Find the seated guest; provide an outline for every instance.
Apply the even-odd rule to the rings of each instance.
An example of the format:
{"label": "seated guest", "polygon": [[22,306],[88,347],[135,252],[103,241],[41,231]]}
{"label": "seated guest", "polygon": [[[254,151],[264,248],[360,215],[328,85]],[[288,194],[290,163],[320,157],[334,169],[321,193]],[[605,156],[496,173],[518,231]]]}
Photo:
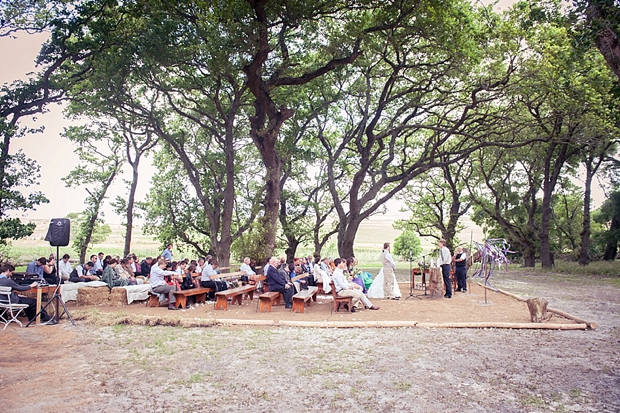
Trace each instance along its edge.
{"label": "seated guest", "polygon": [[104,266],[104,254],[103,252],[99,252],[97,257],[96,266],[100,266],[103,270]]}
{"label": "seated guest", "polygon": [[285,303],[285,308],[289,309],[292,308],[292,298],[294,294],[294,288],[291,282],[286,280],[286,277],[278,271],[277,267],[280,265],[280,260],[273,256],[269,261],[266,273],[266,280],[269,286],[269,292],[275,291],[283,294]]}
{"label": "seated guest", "polygon": [[[307,281],[308,277],[303,277],[293,282],[297,292],[298,292],[303,289],[308,289]],[[289,275],[289,279],[291,280],[298,275],[298,271],[302,271],[299,268],[292,263],[288,265]]]}
{"label": "seated guest", "polygon": [[92,268],[94,264],[90,261],[83,264],[75,267],[70,275],[69,281],[75,283],[79,282],[98,281],[99,277],[98,276],[89,274],[89,272]]}
{"label": "seated guest", "polygon": [[[116,273],[123,279],[127,281],[127,285],[137,285],[136,278],[132,274],[129,265],[129,259],[122,259],[119,264],[115,268]],[[111,265],[111,260],[110,263]]]}
{"label": "seated guest", "polygon": [[176,300],[174,293],[176,290],[176,286],[167,284],[165,276],[173,275],[176,273],[172,271],[165,271],[167,261],[162,258],[158,260],[157,264],[152,266],[151,269],[149,278],[152,291],[163,296],[167,295],[169,301],[168,310],[180,310],[174,304]]}
{"label": "seated guest", "polygon": [[102,281],[106,283],[111,290],[113,287],[126,286],[127,284],[127,279],[121,277],[117,271],[115,270],[118,264],[118,262],[113,258],[106,267],[102,275]]}
{"label": "seated guest", "polygon": [[141,269],[141,274],[144,276],[148,277],[150,273],[152,264],[153,264],[153,260],[152,257],[147,257],[142,261],[140,265]]}
{"label": "seated guest", "polygon": [[58,265],[58,269],[60,277],[62,281],[68,281],[71,273],[74,270],[69,262],[70,257],[68,254],[64,254],[61,260],[59,261]]}
{"label": "seated guest", "polygon": [[197,263],[195,264],[196,266],[196,272],[201,273],[204,268],[205,264],[205,259],[203,258],[199,258]]}
{"label": "seated guest", "polygon": [[[29,285],[19,285],[10,279],[15,268],[12,264],[5,263],[0,268],[0,286],[8,287],[12,287],[11,298],[11,302],[15,304],[25,304],[29,306],[24,311],[29,320],[32,321],[36,315],[36,299],[18,296],[14,291],[25,291],[37,287],[38,283],[36,281]],[[57,321],[52,318],[45,310],[41,310],[41,320],[49,324],[57,324]],[[0,300],[4,301],[6,296],[0,296]]]}
{"label": "seated guest", "polygon": [[324,261],[319,261],[321,257],[317,257],[314,268],[314,274],[315,282],[321,281],[323,284],[323,291],[327,294],[331,293],[331,288],[330,283],[332,283],[332,279],[330,275],[327,271],[328,265],[325,263],[329,261],[327,257],[322,260]]}
{"label": "seated guest", "polygon": [[379,310],[379,307],[374,306],[361,290],[360,286],[356,284],[348,282],[344,275],[344,271],[346,270],[346,261],[340,258],[336,258],[334,261],[335,269],[332,275],[334,286],[339,297],[352,297],[353,312],[359,306],[360,300],[366,308],[373,310]]}
{"label": "seated guest", "polygon": [[104,270],[105,268],[109,263],[112,258],[112,256],[110,255],[106,255],[104,259],[103,260],[103,266]]}
{"label": "seated guest", "polygon": [[43,277],[50,285],[57,285],[60,281],[57,275],[57,271],[55,263],[55,256],[52,254],[47,262],[43,267],[44,272]]}
{"label": "seated guest", "polygon": [[226,282],[221,280],[218,276],[218,272],[216,270],[218,266],[218,262],[211,257],[205,265],[201,275],[201,283],[200,283],[203,288],[211,288],[216,291],[209,293],[209,299],[213,300],[215,297],[215,292],[223,291],[227,290],[227,286]]}
{"label": "seated guest", "polygon": [[130,254],[132,260],[131,265],[132,270],[134,276],[142,275],[140,262],[139,261],[137,255],[133,253]]}
{"label": "seated guest", "polygon": [[43,279],[44,269],[44,265],[46,265],[47,261],[48,260],[44,257],[39,258],[39,259],[32,262],[28,264],[26,269],[26,273],[31,274],[37,274],[40,279]]}
{"label": "seated guest", "polygon": [[[93,264],[89,271],[90,276],[91,275],[95,275],[100,276],[103,272],[103,267],[101,266],[100,265],[98,269],[97,266],[97,255],[91,255],[90,258],[90,262]],[[119,261],[118,259],[117,262]]]}
{"label": "seated guest", "polygon": [[346,260],[346,265],[345,276],[347,273],[349,274],[348,281],[353,282],[361,287],[363,293],[366,294],[367,292],[363,279],[357,275],[357,271],[356,267],[358,262],[355,257],[351,257]]}
{"label": "seated guest", "polygon": [[248,280],[252,278],[251,277],[256,275],[256,273],[250,265],[251,261],[250,257],[245,257],[243,263],[242,265],[241,263],[240,269],[239,271],[244,273],[248,278]]}

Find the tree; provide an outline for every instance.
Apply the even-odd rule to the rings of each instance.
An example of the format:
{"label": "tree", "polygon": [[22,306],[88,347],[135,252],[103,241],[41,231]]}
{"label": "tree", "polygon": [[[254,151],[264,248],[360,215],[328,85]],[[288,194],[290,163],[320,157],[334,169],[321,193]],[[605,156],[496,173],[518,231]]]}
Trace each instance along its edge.
{"label": "tree", "polygon": [[[419,3],[413,12],[401,20],[402,26],[379,32],[364,40],[365,54],[349,67],[331,75],[335,90],[332,95],[347,96],[323,117],[322,122],[326,125],[319,134],[327,159],[330,189],[339,219],[338,248],[340,256],[352,256],[355,236],[362,221],[385,207],[385,203],[407,186],[408,182],[434,167],[445,166],[465,159],[480,146],[497,145],[511,146],[510,142],[496,142],[495,137],[501,134],[502,126],[491,103],[499,97],[513,70],[509,57],[503,55],[490,63],[480,59],[487,33],[471,24],[478,17],[469,5],[455,1],[447,4]],[[417,15],[434,16],[428,19],[418,19]],[[489,133],[491,123],[498,128]]]}
{"label": "tree", "polygon": [[397,222],[397,228],[406,228],[414,231],[420,236],[446,240],[448,249],[454,250],[456,242],[456,235],[462,228],[458,220],[470,210],[471,204],[465,183],[471,173],[469,169],[469,162],[464,161],[455,164],[442,166],[441,168],[433,168],[417,179],[411,181],[409,185],[399,196],[411,212],[411,218]]}
{"label": "tree", "polygon": [[595,218],[596,221],[607,226],[607,230],[605,235],[606,241],[606,245],[603,259],[607,261],[614,261],[618,252],[618,242],[620,242],[620,191],[614,190],[605,201],[601,207],[599,212]]}
{"label": "tree", "polygon": [[[88,195],[85,199],[86,209],[81,213],[82,220],[78,228],[77,235],[74,235],[74,249],[80,253],[80,262],[85,262],[87,250],[93,242],[93,234],[98,225],[102,223],[101,207],[106,197],[107,192],[118,173],[122,164],[122,159],[119,155],[121,148],[115,140],[107,138],[108,127],[94,123],[87,128],[80,126],[73,126],[65,129],[64,135],[77,145],[74,151],[80,158],[80,164],[75,168],[63,179],[68,187],[73,187],[83,185]],[[98,144],[108,149],[107,153],[99,148]]]}
{"label": "tree", "polygon": [[416,233],[410,230],[405,230],[394,240],[394,253],[404,259],[411,260],[416,259],[420,255],[422,251],[421,244],[420,240]]}

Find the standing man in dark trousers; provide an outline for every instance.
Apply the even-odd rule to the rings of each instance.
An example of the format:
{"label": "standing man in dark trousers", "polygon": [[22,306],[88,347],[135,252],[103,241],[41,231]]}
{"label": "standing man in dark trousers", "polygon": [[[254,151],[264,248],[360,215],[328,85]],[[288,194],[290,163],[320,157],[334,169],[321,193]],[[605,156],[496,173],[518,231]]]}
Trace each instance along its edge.
{"label": "standing man in dark trousers", "polygon": [[455,265],[455,273],[457,280],[457,287],[456,292],[467,292],[467,286],[466,282],[467,274],[466,262],[467,256],[460,245],[456,250],[454,257]]}
{"label": "standing man in dark trousers", "polygon": [[269,286],[269,291],[276,291],[283,294],[285,303],[285,308],[289,309],[292,308],[292,298],[294,294],[294,288],[292,282],[286,280],[285,276],[278,271],[277,267],[280,263],[279,259],[275,257],[272,257],[269,262],[266,275],[266,280]]}
{"label": "standing man in dark trousers", "polygon": [[440,250],[439,261],[438,263],[441,268],[446,291],[444,298],[452,298],[452,286],[450,282],[451,256],[452,257],[450,252],[446,245],[446,241],[444,239],[440,239],[438,243]]}

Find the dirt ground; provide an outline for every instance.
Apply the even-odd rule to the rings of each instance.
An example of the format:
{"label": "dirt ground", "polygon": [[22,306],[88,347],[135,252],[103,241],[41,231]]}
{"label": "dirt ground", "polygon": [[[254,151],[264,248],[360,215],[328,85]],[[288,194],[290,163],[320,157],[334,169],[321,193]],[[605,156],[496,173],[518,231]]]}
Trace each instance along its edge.
{"label": "dirt ground", "polygon": [[[302,314],[293,314],[279,306],[270,313],[258,313],[256,300],[224,312],[207,305],[190,310],[171,312],[165,308],[149,309],[138,303],[121,308],[105,307],[84,310],[69,302],[70,311],[78,320],[75,328],[64,318],[59,325],[21,328],[13,324],[0,334],[0,387],[3,397],[0,412],[212,412],[233,411],[270,412],[338,411],[399,412],[616,412],[620,411],[620,284],[617,279],[587,278],[558,275],[543,276],[514,271],[495,275],[493,285],[524,297],[545,297],[550,306],[597,323],[598,329],[585,331],[402,327],[398,328],[319,328],[218,325],[214,327],[191,328],[113,324],[115,320],[155,318],[161,323],[177,320],[211,320],[219,319],[332,322],[337,321],[388,321],[449,322],[488,321],[520,323],[530,322],[526,305],[506,296],[488,291],[486,304],[483,289],[474,285],[467,294],[455,293],[451,300],[409,297],[409,285],[400,284],[403,297],[400,301],[373,300],[382,310],[353,313],[332,313],[332,301],[322,297]],[[555,316],[550,323],[574,323]]]}

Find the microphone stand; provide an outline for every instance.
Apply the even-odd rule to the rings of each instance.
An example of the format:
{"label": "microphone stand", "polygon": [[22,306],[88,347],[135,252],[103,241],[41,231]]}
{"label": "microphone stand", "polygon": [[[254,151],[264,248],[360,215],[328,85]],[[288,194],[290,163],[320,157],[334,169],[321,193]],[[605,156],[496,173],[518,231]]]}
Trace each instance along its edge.
{"label": "microphone stand", "polygon": [[409,252],[409,256],[408,258],[409,264],[410,284],[410,292],[409,296],[404,299],[408,299],[412,297],[417,298],[421,298],[413,293],[414,289],[415,276],[413,272],[412,265],[413,260],[412,253],[413,252]]}

